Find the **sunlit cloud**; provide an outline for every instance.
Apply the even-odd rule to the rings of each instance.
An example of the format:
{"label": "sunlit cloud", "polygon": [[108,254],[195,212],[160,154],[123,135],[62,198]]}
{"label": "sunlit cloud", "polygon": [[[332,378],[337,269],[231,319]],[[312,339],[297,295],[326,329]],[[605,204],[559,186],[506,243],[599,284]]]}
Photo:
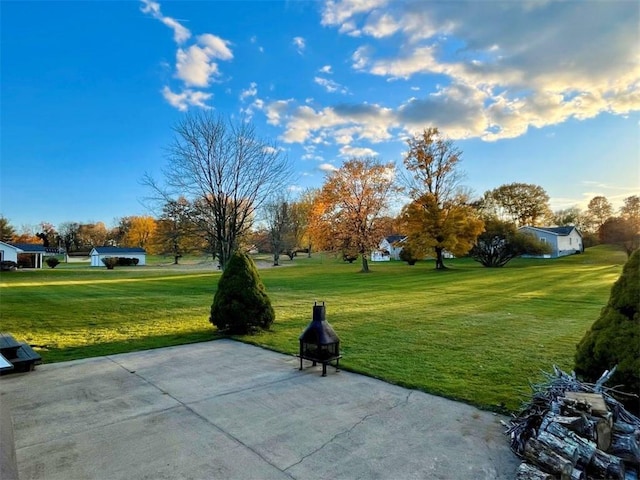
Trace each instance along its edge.
{"label": "sunlit cloud", "polygon": [[174,33],[174,41],[179,44],[183,43],[191,37],[191,32],[176,20],[170,17],[162,15],[159,3],[152,0],[141,0],[142,2],[141,11],[146,14],[150,15],[172,29]]}
{"label": "sunlit cloud", "polygon": [[193,106],[208,109],[213,108],[206,104],[206,101],[212,97],[211,93],[202,92],[190,89],[186,89],[179,93],[174,93],[169,87],[165,86],[162,91],[162,95],[169,104],[181,111],[186,111],[188,108]]}

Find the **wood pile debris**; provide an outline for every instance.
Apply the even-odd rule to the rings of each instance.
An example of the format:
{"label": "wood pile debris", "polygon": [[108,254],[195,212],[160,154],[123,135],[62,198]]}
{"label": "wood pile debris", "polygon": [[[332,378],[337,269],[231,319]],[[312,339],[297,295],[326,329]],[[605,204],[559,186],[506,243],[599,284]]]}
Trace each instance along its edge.
{"label": "wood pile debris", "polygon": [[517,471],[516,480],[599,480],[604,479],[627,480],[639,480],[640,464],[640,419],[629,412],[610,394],[616,391],[603,386],[616,369],[608,371],[594,384],[581,383],[574,374],[568,374],[554,366],[553,373],[545,373],[546,381],[539,385],[532,385],[533,392],[532,399],[525,404],[519,413],[506,424],[512,451],[523,460]]}

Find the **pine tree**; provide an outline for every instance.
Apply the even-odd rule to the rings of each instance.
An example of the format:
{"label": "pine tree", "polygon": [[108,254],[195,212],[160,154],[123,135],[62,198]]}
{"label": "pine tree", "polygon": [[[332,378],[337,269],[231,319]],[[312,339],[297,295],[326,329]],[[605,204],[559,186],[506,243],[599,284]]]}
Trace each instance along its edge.
{"label": "pine tree", "polygon": [[261,281],[254,263],[245,253],[235,253],[231,258],[219,281],[211,309],[210,322],[223,332],[229,334],[242,334],[253,333],[261,329],[268,329],[275,319],[275,313]]}

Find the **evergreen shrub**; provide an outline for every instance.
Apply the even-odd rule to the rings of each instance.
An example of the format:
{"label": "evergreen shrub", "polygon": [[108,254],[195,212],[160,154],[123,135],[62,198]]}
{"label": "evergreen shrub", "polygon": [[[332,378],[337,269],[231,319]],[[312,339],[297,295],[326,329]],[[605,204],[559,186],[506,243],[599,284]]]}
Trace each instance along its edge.
{"label": "evergreen shrub", "polygon": [[[584,336],[578,345],[575,357],[575,372],[587,381],[594,382],[606,371],[617,365],[616,371],[606,385],[611,386],[619,386],[621,391],[634,394],[640,394],[640,250],[636,250],[627,261],[620,277],[612,287],[608,304],[603,308],[599,317]],[[640,404],[637,399],[621,397],[622,401],[636,413],[640,410]]]}
{"label": "evergreen shrub", "polygon": [[221,331],[228,334],[243,334],[254,333],[262,329],[269,329],[275,318],[275,313],[254,263],[246,254],[237,252],[231,257],[220,278],[211,309],[209,321]]}

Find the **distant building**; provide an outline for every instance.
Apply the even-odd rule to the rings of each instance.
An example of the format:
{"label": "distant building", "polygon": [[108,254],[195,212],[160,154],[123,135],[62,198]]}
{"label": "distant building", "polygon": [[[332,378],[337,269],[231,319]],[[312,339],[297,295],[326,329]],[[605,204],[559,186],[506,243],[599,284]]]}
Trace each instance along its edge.
{"label": "distant building", "polygon": [[371,256],[371,261],[389,261],[390,259],[399,260],[399,256],[402,249],[402,244],[406,239],[407,237],[403,235],[392,235],[383,238],[380,242],[377,250],[372,251]]}
{"label": "distant building", "polygon": [[582,235],[577,228],[573,226],[555,227],[540,227],[524,226],[519,228],[520,232],[532,234],[539,240],[550,245],[552,250],[550,254],[541,255],[537,256],[523,255],[527,257],[544,258],[553,258],[580,253],[584,251]]}
{"label": "distant building", "polygon": [[91,265],[92,267],[99,266],[97,267],[104,266],[102,259],[109,257],[138,258],[138,265],[146,265],[146,252],[143,248],[135,247],[128,248],[126,247],[119,247],[103,246],[101,247],[95,247],[90,251]]}

